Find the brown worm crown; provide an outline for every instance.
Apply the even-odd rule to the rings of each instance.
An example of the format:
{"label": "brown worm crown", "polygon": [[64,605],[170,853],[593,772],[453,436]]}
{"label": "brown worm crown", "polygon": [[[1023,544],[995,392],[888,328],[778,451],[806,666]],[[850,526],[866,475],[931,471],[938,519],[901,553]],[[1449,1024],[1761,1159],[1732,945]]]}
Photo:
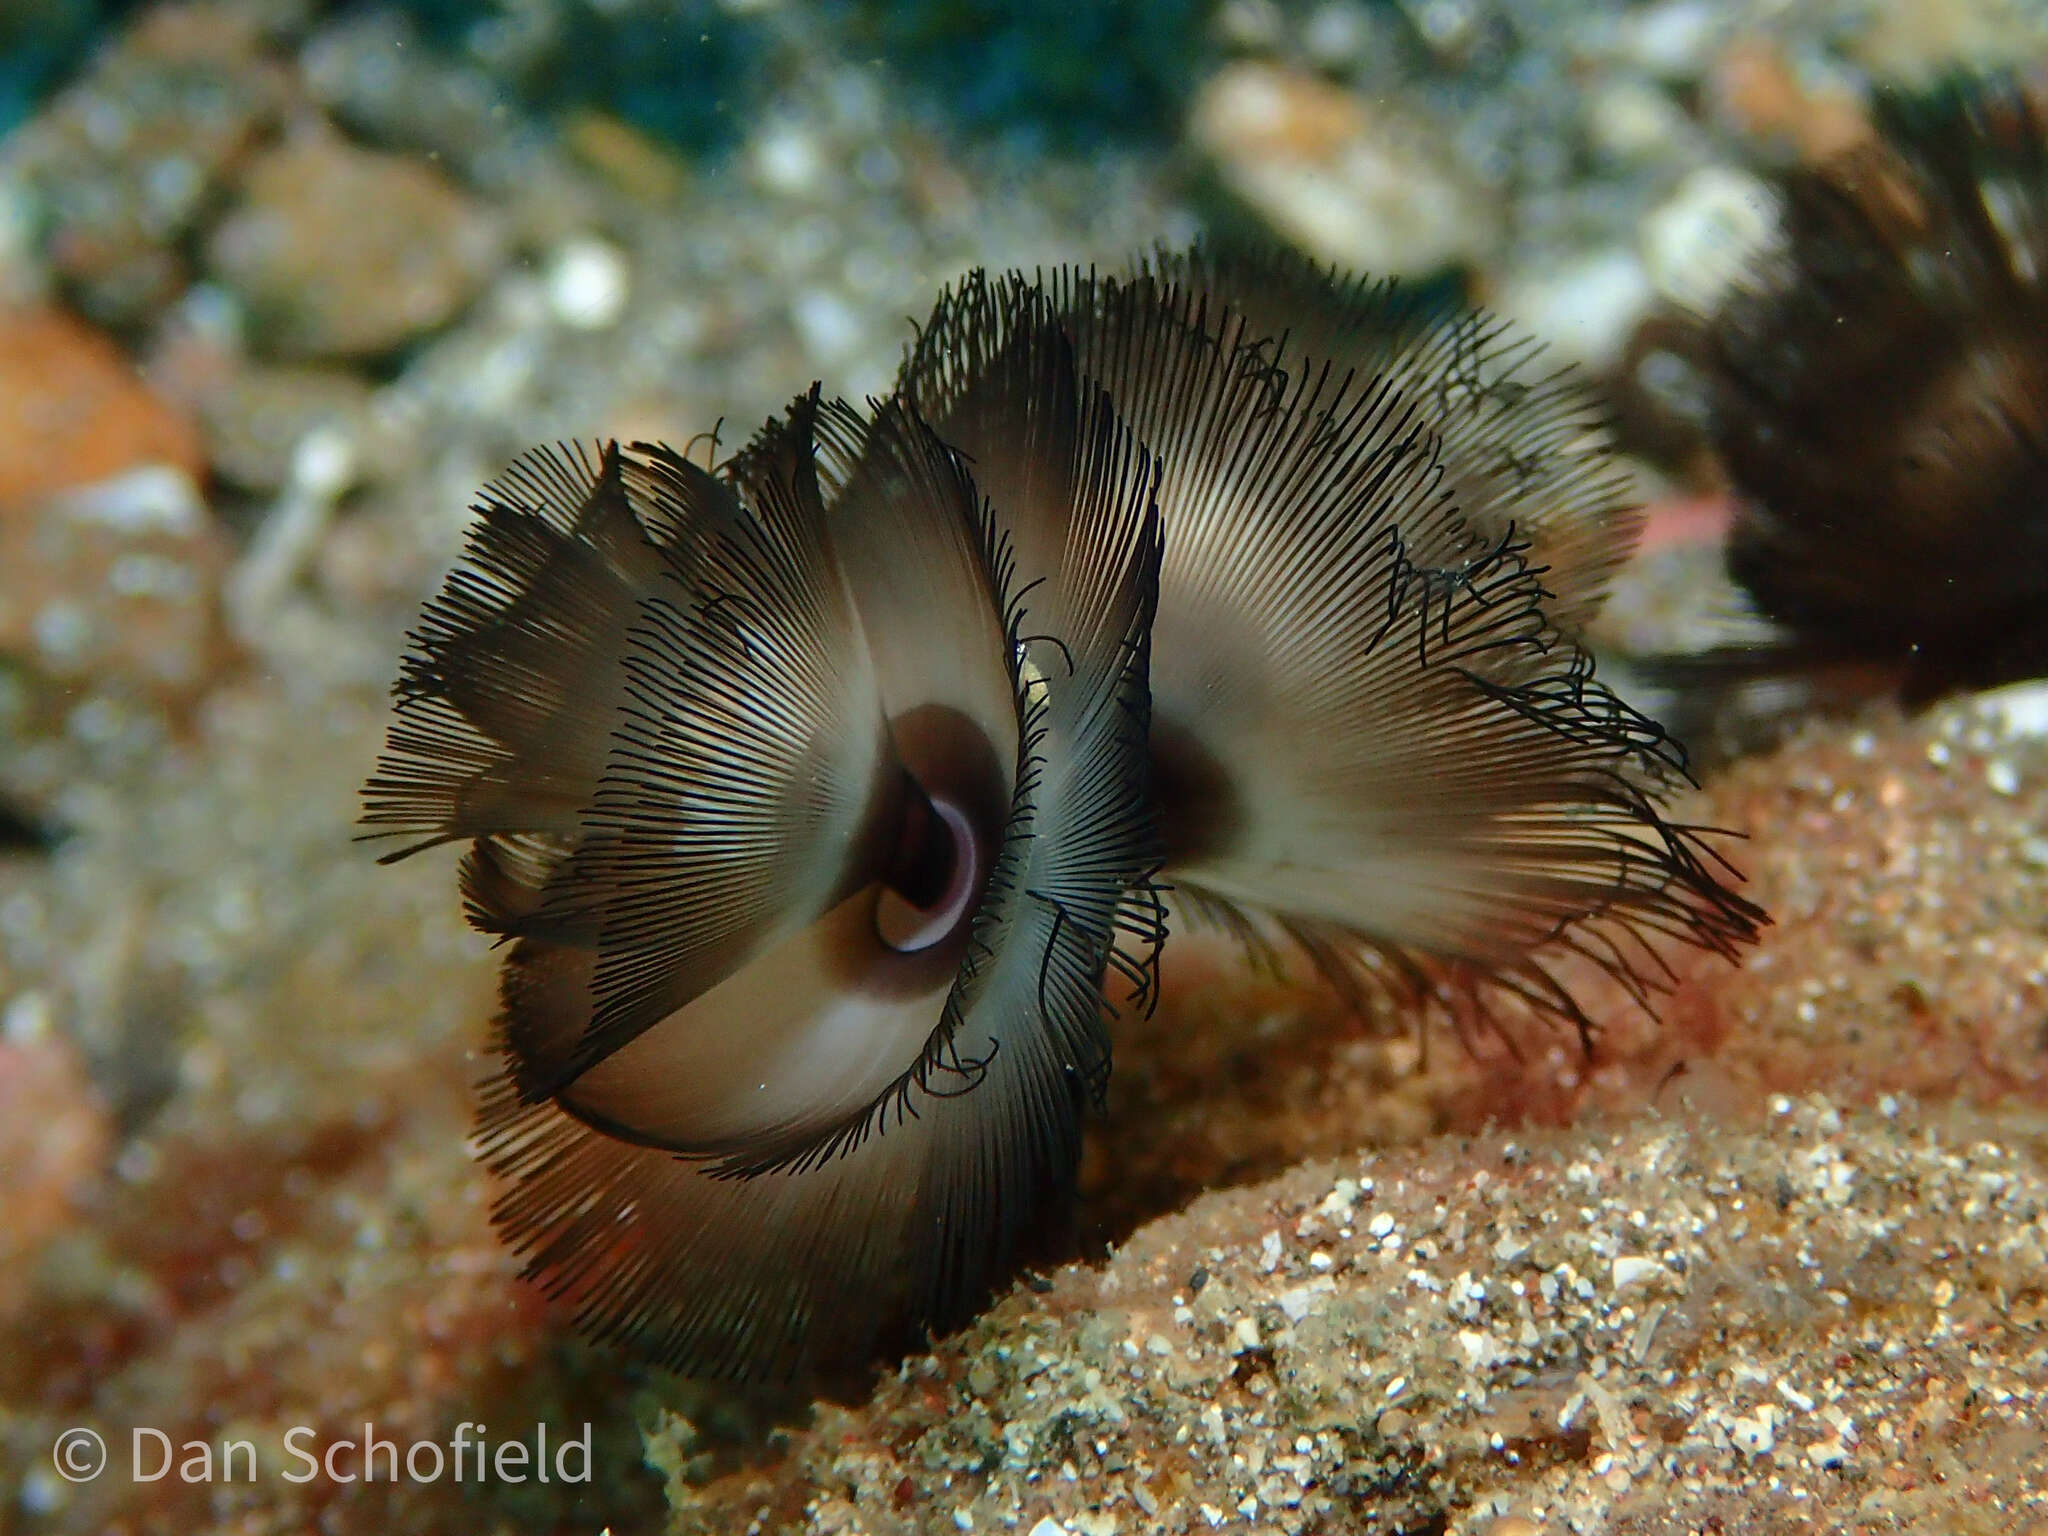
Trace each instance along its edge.
{"label": "brown worm crown", "polygon": [[1600,688],[1575,640],[1633,534],[1581,393],[1490,320],[1429,321],[1380,288],[1203,254],[1163,257],[1120,278],[973,274],[939,300],[891,397],[862,411],[808,394],[715,470],[653,445],[530,453],[483,495],[468,549],[411,638],[385,758],[366,789],[366,824],[417,847],[460,840],[470,919],[509,942],[478,1143],[504,1187],[494,1218],[532,1272],[593,1331],[697,1373],[781,1376],[960,1322],[1057,1221],[1071,1194],[1083,1119],[1106,1081],[1115,1011],[1148,1003],[1166,896],[1265,945],[1293,942],[1344,988],[1512,995],[1589,1028],[1554,962],[1576,953],[1648,1000],[1671,939],[1733,954],[1762,918],[1727,886],[1707,835],[1659,812],[1683,765],[1660,731]]}
{"label": "brown worm crown", "polygon": [[1653,662],[1649,671],[1677,695],[1679,709],[1733,737],[1761,737],[1813,704],[1891,693],[1918,703],[1955,688],[1993,685],[2048,673],[2048,123],[2018,81],[1991,78],[1955,81],[1927,95],[1879,93],[1873,138],[1823,161],[1778,174],[1779,235],[1712,315],[1661,314],[1640,340],[1696,397],[1705,434],[1736,493],[1727,569],[1776,632],[1767,642]]}

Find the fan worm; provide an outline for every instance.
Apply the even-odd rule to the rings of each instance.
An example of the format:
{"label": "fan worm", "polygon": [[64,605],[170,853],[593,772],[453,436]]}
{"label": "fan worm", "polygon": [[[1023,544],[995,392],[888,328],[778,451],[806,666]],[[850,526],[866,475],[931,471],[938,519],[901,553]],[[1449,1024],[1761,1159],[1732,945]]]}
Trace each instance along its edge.
{"label": "fan worm", "polygon": [[1484,311],[1442,316],[1391,281],[1342,276],[1291,254],[1197,250],[1158,256],[1141,276],[1206,301],[1209,330],[1299,377],[1322,370],[1382,381],[1421,412],[1440,455],[1440,486],[1480,538],[1525,542],[1528,563],[1542,572],[1547,619],[1573,635],[1590,622],[1640,532],[1640,515],[1613,463],[1604,407],[1593,389],[1568,367],[1545,367],[1540,343]]}
{"label": "fan worm", "polygon": [[[1553,962],[1566,950],[1591,960],[1641,998],[1664,973],[1658,938],[1671,937],[1728,953],[1753,937],[1760,914],[1722,884],[1719,860],[1697,830],[1664,821],[1657,804],[1682,777],[1681,757],[1659,729],[1594,683],[1587,658],[1557,626],[1589,617],[1634,531],[1600,466],[1597,427],[1572,387],[1554,378],[1524,379],[1529,354],[1488,321],[1463,318],[1433,328],[1395,308],[1387,291],[1339,285],[1300,265],[1244,269],[1199,254],[1116,280],[1067,271],[1036,281],[971,276],[941,300],[905,366],[902,389],[976,465],[1005,461],[1027,355],[1056,331],[1163,465],[1159,507],[1166,541],[1152,659],[1152,759],[1168,856],[1164,877],[1183,903],[1262,945],[1274,934],[1294,941],[1341,990],[1407,993],[1514,993],[1542,1011],[1590,1026]],[[1540,541],[1562,569],[1531,563]]]}
{"label": "fan worm", "polygon": [[1159,558],[1150,461],[1066,368],[1042,379],[1031,429],[1042,453],[1028,509],[985,505],[964,465],[900,404],[863,418],[807,399],[716,475],[657,447],[531,454],[484,497],[467,556],[428,611],[400,680],[388,754],[366,792],[370,825],[431,840],[473,838],[462,876],[472,920],[508,939],[498,1040],[503,1070],[483,1091],[482,1156],[509,1183],[495,1218],[512,1245],[591,1330],[699,1372],[780,1376],[814,1361],[855,1358],[891,1325],[957,1321],[1013,1263],[1016,1247],[1070,1190],[1083,1108],[1108,1066],[1101,985],[1123,904],[1157,861],[1143,772],[1146,650]]}
{"label": "fan worm", "polygon": [[1727,554],[1730,572],[1785,634],[1778,655],[1725,656],[1731,676],[1767,671],[1773,659],[1798,669],[1878,663],[1910,698],[2040,674],[2048,665],[2048,240],[2048,143],[2038,111],[2016,85],[1988,82],[1952,86],[1928,98],[1880,96],[1874,140],[1779,178],[1782,236],[1716,313],[1677,345],[1703,377],[1711,434],[1739,497]]}
{"label": "fan worm", "polygon": [[365,822],[417,847],[461,840],[468,915],[505,942],[495,1075],[485,1087],[478,1142],[505,1187],[493,1214],[506,1239],[591,1331],[697,1373],[780,1376],[961,1320],[1056,1221],[1072,1191],[1082,1120],[1107,1078],[1114,1011],[1147,1002],[1162,924],[1161,865],[1184,903],[1265,942],[1293,940],[1348,989],[1507,991],[1585,1026],[1554,958],[1576,951],[1641,995],[1658,981],[1663,937],[1732,952],[1761,916],[1722,884],[1703,836],[1659,814],[1679,761],[1658,730],[1600,689],[1566,631],[1591,612],[1627,532],[1575,396],[1485,322],[1421,323],[1379,290],[1190,256],[1125,279],[971,277],[941,299],[891,398],[864,413],[808,395],[715,471],[654,445],[530,453],[483,496],[468,550],[414,634]]}

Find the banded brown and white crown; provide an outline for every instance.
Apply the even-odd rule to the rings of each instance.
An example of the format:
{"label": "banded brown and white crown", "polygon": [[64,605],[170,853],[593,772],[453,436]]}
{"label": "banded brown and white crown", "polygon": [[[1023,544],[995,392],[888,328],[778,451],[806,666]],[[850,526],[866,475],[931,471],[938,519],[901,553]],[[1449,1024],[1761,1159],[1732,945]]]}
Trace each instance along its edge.
{"label": "banded brown and white crown", "polygon": [[1443,310],[1390,280],[1350,277],[1284,251],[1253,254],[1200,248],[1159,254],[1139,268],[1138,279],[1198,300],[1218,342],[1252,348],[1296,380],[1329,373],[1332,385],[1351,375],[1354,388],[1383,384],[1415,408],[1435,443],[1440,486],[1469,528],[1485,542],[1517,541],[1545,590],[1544,615],[1555,628],[1575,637],[1592,621],[1640,532],[1641,514],[1614,462],[1605,406],[1576,369],[1547,363],[1542,342],[1499,317],[1480,310]]}
{"label": "banded brown and white crown", "polygon": [[1732,952],[1762,917],[1720,881],[1706,839],[1659,812],[1680,769],[1661,732],[1598,687],[1570,632],[1593,612],[1629,534],[1577,394],[1488,321],[1421,322],[1378,290],[1188,256],[1117,279],[972,275],[942,299],[891,399],[861,412],[808,395],[715,472],[657,446],[533,453],[485,495],[469,548],[414,635],[365,821],[408,845],[467,841],[461,881],[472,921],[508,942],[479,1146],[506,1186],[495,1215],[508,1240],[591,1330],[694,1372],[770,1376],[854,1358],[886,1334],[956,1322],[1055,1220],[1073,1185],[1082,1117],[1109,1070],[1108,995],[1149,988],[1161,862],[1183,902],[1265,942],[1291,938],[1344,987],[1503,990],[1588,1027],[1554,960],[1576,952],[1643,995],[1670,939]]}
{"label": "banded brown and white crown", "polygon": [[[1633,518],[1615,509],[1595,427],[1567,382],[1518,379],[1526,352],[1489,323],[1454,320],[1435,330],[1396,308],[1383,290],[1339,285],[1290,262],[1270,273],[1192,256],[1109,279],[1068,269],[1036,278],[971,276],[942,298],[906,362],[900,388],[977,466],[1009,456],[1017,353],[1055,331],[1160,462],[1164,553],[1153,651],[1151,752],[1168,855],[1163,877],[1183,902],[1256,939],[1278,931],[1343,987],[1506,989],[1585,1028],[1590,1023],[1551,962],[1575,950],[1640,994],[1664,974],[1664,939],[1730,952],[1752,938],[1761,914],[1725,886],[1718,858],[1696,830],[1665,821],[1658,804],[1683,774],[1661,730],[1593,682],[1589,661],[1559,625],[1589,617],[1633,534]],[[1567,596],[1531,557],[1531,538],[1549,541]]]}
{"label": "banded brown and white crown", "polygon": [[1106,1069],[1102,986],[1123,905],[1157,862],[1145,770],[1146,666],[1158,560],[1152,467],[1100,395],[1080,392],[1070,360],[1048,357],[1028,425],[1041,451],[1028,505],[982,498],[968,469],[900,402],[864,415],[807,397],[716,474],[657,447],[531,454],[485,497],[467,555],[432,605],[403,671],[388,752],[366,795],[370,825],[425,841],[472,839],[462,876],[473,920],[512,941],[501,984],[500,1073],[487,1087],[479,1134],[484,1160],[509,1183],[495,1216],[510,1243],[591,1330],[693,1371],[759,1377],[854,1357],[892,1330],[948,1323],[976,1303],[1070,1190],[1081,1116]]}

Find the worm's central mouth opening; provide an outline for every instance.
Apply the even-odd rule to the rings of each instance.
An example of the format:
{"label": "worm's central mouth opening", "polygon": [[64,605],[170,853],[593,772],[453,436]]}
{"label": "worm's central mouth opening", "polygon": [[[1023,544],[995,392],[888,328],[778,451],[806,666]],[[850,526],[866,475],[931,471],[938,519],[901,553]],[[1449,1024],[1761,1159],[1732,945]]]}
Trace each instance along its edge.
{"label": "worm's central mouth opening", "polygon": [[946,799],[927,796],[918,790],[913,797],[898,848],[877,909],[876,924],[881,941],[899,952],[916,952],[933,947],[959,931],[970,920],[986,874],[979,840],[966,810]]}
{"label": "worm's central mouth opening", "polygon": [[891,719],[890,728],[902,774],[900,792],[894,799],[896,823],[875,916],[876,936],[885,947],[900,954],[923,954],[934,964],[957,964],[995,864],[1009,810],[1010,783],[986,731],[959,710],[936,704],[917,707]]}

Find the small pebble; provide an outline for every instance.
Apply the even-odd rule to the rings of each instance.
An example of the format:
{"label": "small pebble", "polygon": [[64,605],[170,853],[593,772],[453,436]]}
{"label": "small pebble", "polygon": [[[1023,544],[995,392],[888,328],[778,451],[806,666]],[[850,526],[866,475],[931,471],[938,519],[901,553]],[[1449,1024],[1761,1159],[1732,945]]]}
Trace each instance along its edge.
{"label": "small pebble", "polygon": [[1624,1255],[1615,1257],[1611,1266],[1613,1283],[1616,1289],[1624,1289],[1650,1280],[1663,1272],[1664,1266],[1657,1259],[1632,1255]]}
{"label": "small pebble", "polygon": [[331,500],[345,493],[356,479],[358,458],[355,442],[346,431],[323,425],[307,431],[296,444],[291,459],[290,484],[300,494],[322,500]]}
{"label": "small pebble", "polygon": [[617,324],[624,312],[630,293],[630,273],[625,258],[612,244],[593,237],[570,241],[556,252],[547,271],[546,285],[549,307],[556,320],[572,329],[588,331],[606,330]]}
{"label": "small pebble", "polygon": [[792,305],[791,316],[806,353],[819,361],[841,361],[857,350],[864,333],[859,317],[844,299],[829,290],[811,289],[800,294]]}
{"label": "small pebble", "polygon": [[1595,152],[1609,159],[1622,162],[1649,161],[1668,153],[1683,138],[1687,127],[1686,115],[1669,95],[1646,82],[1622,79],[1598,91],[1587,102],[1585,124],[1588,142]]}
{"label": "small pebble", "polygon": [[1309,57],[1324,68],[1336,68],[1354,63],[1366,53],[1373,36],[1372,20],[1363,6],[1352,0],[1329,0],[1311,14],[1301,33],[1301,43]]}
{"label": "small pebble", "polygon": [[2048,684],[2028,682],[2008,686],[1984,693],[1975,700],[1975,707],[1980,713],[1993,719],[2007,734],[2029,738],[2048,737]]}
{"label": "small pebble", "polygon": [[53,1012],[49,995],[39,991],[28,991],[15,996],[0,1013],[0,1039],[17,1046],[26,1045],[41,1041],[51,1032]]}
{"label": "small pebble", "polygon": [[1642,258],[1625,246],[1610,246],[1565,256],[1556,266],[1508,280],[1494,299],[1497,310],[1525,325],[1554,349],[1559,358],[1603,369],[1618,362],[1636,328],[1657,297]]}
{"label": "small pebble", "polygon": [[1758,1410],[1756,1416],[1734,1419],[1729,1426],[1730,1437],[1737,1447],[1752,1456],[1762,1456],[1770,1453],[1775,1445],[1775,1424],[1776,1410],[1767,1405]]}
{"label": "small pebble", "polygon": [[814,190],[824,181],[825,157],[815,134],[802,126],[784,123],[771,127],[755,141],[751,157],[756,179],[768,190],[786,196],[801,196]]}
{"label": "small pebble", "polygon": [[1709,59],[1718,25],[1718,7],[1707,0],[1668,0],[1633,13],[1625,32],[1626,49],[1631,60],[1660,78],[1679,80],[1696,77],[1703,71]]}
{"label": "small pebble", "polygon": [[1674,193],[1645,218],[1640,229],[1643,259],[1652,287],[1667,299],[1697,313],[1709,313],[1776,236],[1777,218],[1774,195],[1757,177],[1733,167],[1710,165],[1690,173]]}
{"label": "small pebble", "polygon": [[154,532],[188,536],[205,525],[206,510],[197,488],[183,471],[163,465],[148,465],[63,494],[59,500],[64,514],[77,521],[99,524],[128,536]]}
{"label": "small pebble", "polygon": [[1839,1437],[1831,1437],[1808,1446],[1805,1453],[1806,1458],[1818,1468],[1839,1468],[1848,1458],[1847,1450]]}
{"label": "small pebble", "polygon": [[1449,152],[1435,125],[1387,101],[1366,99],[1312,74],[1267,63],[1244,61],[1227,66],[1203,87],[1190,114],[1189,137],[1212,160],[1224,184],[1292,243],[1335,266],[1387,275],[1424,274],[1489,255],[1501,233],[1499,204]]}

